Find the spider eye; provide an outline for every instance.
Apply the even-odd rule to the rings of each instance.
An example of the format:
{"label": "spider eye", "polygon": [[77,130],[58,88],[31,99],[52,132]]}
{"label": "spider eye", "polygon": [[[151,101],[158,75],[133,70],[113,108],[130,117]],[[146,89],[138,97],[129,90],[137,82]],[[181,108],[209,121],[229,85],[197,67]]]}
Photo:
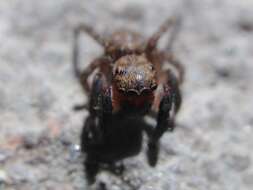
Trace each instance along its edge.
{"label": "spider eye", "polygon": [[150,89],[146,89],[142,91],[141,94],[143,96],[149,95],[152,91]]}
{"label": "spider eye", "polygon": [[136,96],[137,94],[137,93],[133,91],[130,91],[126,92],[126,95],[129,96]]}

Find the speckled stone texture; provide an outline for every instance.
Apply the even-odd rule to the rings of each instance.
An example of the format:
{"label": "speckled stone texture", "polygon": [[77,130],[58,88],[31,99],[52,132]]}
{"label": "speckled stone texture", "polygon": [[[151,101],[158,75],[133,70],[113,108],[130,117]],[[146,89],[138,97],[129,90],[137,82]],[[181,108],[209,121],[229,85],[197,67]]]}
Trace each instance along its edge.
{"label": "speckled stone texture", "polygon": [[[105,182],[109,190],[126,190],[131,189],[152,190],[253,190],[253,113],[253,0],[234,1],[230,0],[187,0],[181,1],[153,0],[94,0],[90,1],[64,0],[1,0],[0,5],[0,190],[75,190],[98,189],[100,182]],[[162,137],[160,159],[156,168],[150,168],[147,164],[145,154],[145,142],[141,155],[125,160],[127,171],[121,178],[102,171],[98,176],[98,182],[89,188],[83,175],[82,158],[74,152],[73,144],[78,144],[82,124],[88,112],[73,113],[72,108],[73,104],[85,102],[86,98],[73,75],[71,63],[73,28],[80,22],[91,24],[101,33],[109,33],[118,28],[125,27],[142,33],[148,38],[168,16],[183,13],[183,25],[173,50],[186,68],[186,81],[182,87],[184,102],[177,120],[177,129],[172,133],[167,133]],[[103,51],[91,38],[84,35],[81,39],[83,67]],[[167,41],[163,37],[161,44]]]}

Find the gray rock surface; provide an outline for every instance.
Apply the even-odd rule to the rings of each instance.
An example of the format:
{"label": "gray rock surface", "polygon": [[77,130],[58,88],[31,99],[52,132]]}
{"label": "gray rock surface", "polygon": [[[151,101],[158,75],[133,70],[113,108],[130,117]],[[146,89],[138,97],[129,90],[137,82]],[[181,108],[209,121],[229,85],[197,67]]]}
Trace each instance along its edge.
{"label": "gray rock surface", "polygon": [[[182,11],[184,16],[183,25],[174,48],[177,55],[186,68],[186,80],[182,88],[184,99],[183,106],[177,120],[178,126],[175,132],[163,135],[160,159],[156,168],[150,168],[145,161],[145,144],[141,155],[125,160],[127,169],[124,180],[102,171],[98,177],[98,181],[106,182],[109,190],[131,189],[128,183],[135,189],[148,190],[251,190],[253,186],[253,154],[251,149],[253,145],[253,84],[253,0],[236,1],[226,0],[193,0],[175,1],[159,0],[155,1],[147,0],[92,1],[54,0],[6,0],[0,2],[0,175],[0,189],[11,190],[74,190],[88,189],[82,170],[82,158],[73,154],[73,144],[78,144],[83,119],[87,116],[87,112],[73,113],[72,106],[77,103],[82,103],[86,99],[73,75],[71,65],[72,38],[73,28],[80,22],[92,24],[98,31],[108,33],[123,26],[143,33],[144,36],[149,36],[169,16]],[[101,53],[101,49],[90,39],[84,35],[82,42],[84,66]],[[99,183],[89,188],[95,190]]]}

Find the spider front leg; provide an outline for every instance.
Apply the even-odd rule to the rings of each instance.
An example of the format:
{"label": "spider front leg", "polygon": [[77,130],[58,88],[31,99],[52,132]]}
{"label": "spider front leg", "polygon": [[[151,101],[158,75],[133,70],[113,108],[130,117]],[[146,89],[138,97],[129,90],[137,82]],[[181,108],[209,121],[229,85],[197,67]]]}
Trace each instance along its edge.
{"label": "spider front leg", "polygon": [[82,133],[81,138],[81,144],[82,152],[86,152],[93,148],[92,147],[102,143],[103,139],[103,118],[104,114],[103,103],[103,90],[104,82],[102,78],[103,77],[101,74],[97,74],[94,79],[92,87],[91,96],[88,107],[89,111],[89,115],[85,122]]}
{"label": "spider front leg", "polygon": [[167,74],[167,84],[164,85],[164,95],[161,100],[159,106],[159,110],[157,116],[157,123],[155,128],[149,132],[149,138],[147,155],[149,164],[152,166],[155,166],[157,162],[158,158],[159,150],[159,141],[162,136],[167,130],[172,131],[174,130],[175,124],[174,125],[175,116],[180,108],[181,104],[181,94],[178,86],[178,82],[176,77],[175,77],[173,73],[168,70],[166,74]]}
{"label": "spider front leg", "polygon": [[111,113],[111,99],[109,94],[108,96],[105,92],[107,88],[107,85],[105,77],[102,73],[98,73],[94,78],[91,91],[91,97],[89,103],[89,115],[85,122],[82,132],[81,137],[81,148],[82,152],[86,153],[87,155],[86,159],[84,163],[85,167],[85,170],[89,183],[93,183],[96,175],[99,169],[99,162],[96,158],[96,154],[93,153],[103,144],[104,140],[104,130],[105,126],[104,121],[106,118],[107,120]]}
{"label": "spider front leg", "polygon": [[171,131],[174,127],[174,122],[172,121],[171,120],[169,112],[170,112],[172,105],[172,98],[169,94],[168,96],[163,97],[159,107],[159,111],[157,117],[157,124],[155,128],[153,129],[149,135],[148,147],[147,154],[148,161],[150,166],[155,166],[157,162],[158,158],[159,150],[159,140],[163,134],[167,129],[171,129]]}

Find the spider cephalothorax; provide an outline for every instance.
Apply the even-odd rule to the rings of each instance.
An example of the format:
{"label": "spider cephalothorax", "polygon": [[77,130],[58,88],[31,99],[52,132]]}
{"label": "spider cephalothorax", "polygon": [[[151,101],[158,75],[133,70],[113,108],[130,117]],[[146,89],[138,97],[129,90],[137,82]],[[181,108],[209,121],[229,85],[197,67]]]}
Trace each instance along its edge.
{"label": "spider cephalothorax", "polygon": [[157,79],[156,72],[152,63],[149,62],[145,56],[146,55],[137,55],[131,54],[133,55],[127,55],[122,57],[116,61],[113,67],[113,83],[117,88],[119,90],[123,92],[123,93],[140,95],[144,92],[149,92],[155,90],[157,86]]}
{"label": "spider cephalothorax", "polygon": [[147,106],[151,106],[154,100],[154,91],[157,87],[157,79],[156,72],[152,63],[148,61],[148,60],[144,54],[140,55],[130,54],[132,55],[127,55],[122,57],[116,61],[113,67],[112,88],[113,95],[112,100],[113,107],[117,110],[127,106],[128,110],[131,111],[136,108],[142,113],[144,108],[146,112]]}
{"label": "spider cephalothorax", "polygon": [[[151,166],[155,166],[158,158],[159,140],[165,131],[174,129],[174,118],[181,105],[181,96],[179,88],[183,78],[183,69],[181,65],[170,52],[162,51],[157,48],[158,41],[171,25],[177,23],[175,19],[168,19],[146,42],[140,34],[126,30],[123,30],[113,33],[110,37],[104,38],[95,32],[91,27],[84,25],[79,26],[75,31],[74,54],[73,60],[75,73],[79,79],[82,86],[89,96],[89,115],[84,125],[81,139],[82,151],[87,154],[85,165],[88,178],[92,183],[101,163],[111,164],[124,157],[133,155],[139,152],[141,143],[134,144],[136,139],[140,139],[142,130],[146,131],[148,135],[148,146],[147,155],[148,161]],[[104,54],[94,60],[85,70],[81,71],[78,67],[78,37],[81,31],[86,32],[104,48]],[[143,124],[131,125],[127,123],[138,123],[143,120],[143,115],[148,115],[156,120],[156,125],[147,127]],[[86,79],[96,70],[98,72],[92,80],[91,86]],[[164,70],[163,64],[167,64],[175,68],[177,76],[168,68]],[[133,145],[134,151],[130,150]],[[79,108],[88,106],[79,106]]]}

